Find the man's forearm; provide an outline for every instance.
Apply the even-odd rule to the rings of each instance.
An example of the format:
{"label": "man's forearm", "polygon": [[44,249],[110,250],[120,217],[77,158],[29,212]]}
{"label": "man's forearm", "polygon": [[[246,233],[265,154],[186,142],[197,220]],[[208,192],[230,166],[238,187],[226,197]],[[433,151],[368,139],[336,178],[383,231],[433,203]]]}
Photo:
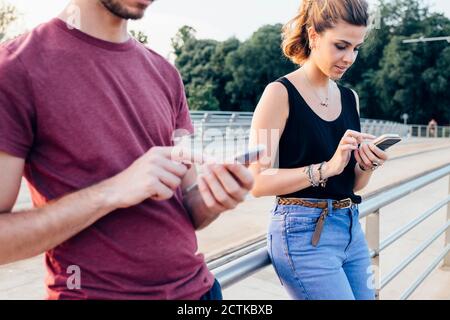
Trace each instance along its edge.
{"label": "man's forearm", "polygon": [[91,225],[99,219],[115,209],[115,208],[109,197],[109,187],[106,179],[106,181],[85,189],[78,191],[51,202],[43,207],[22,212],[6,213],[0,214],[0,265],[31,257],[44,252],[57,246]]}
{"label": "man's forearm", "polygon": [[366,187],[369,182],[372,175],[373,171],[369,169],[370,170],[363,171],[359,166],[357,162],[354,169],[355,173],[355,182],[353,190],[356,192]]}

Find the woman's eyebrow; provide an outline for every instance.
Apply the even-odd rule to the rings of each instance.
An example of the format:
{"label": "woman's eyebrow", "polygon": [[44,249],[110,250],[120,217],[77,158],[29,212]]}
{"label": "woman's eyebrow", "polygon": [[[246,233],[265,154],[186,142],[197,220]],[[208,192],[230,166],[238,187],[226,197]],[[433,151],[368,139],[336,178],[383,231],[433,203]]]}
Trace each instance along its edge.
{"label": "woman's eyebrow", "polygon": [[[348,45],[352,46],[352,43],[345,40],[337,40],[343,42]],[[356,47],[362,46],[363,44],[364,43],[359,43],[361,44],[356,45]]]}

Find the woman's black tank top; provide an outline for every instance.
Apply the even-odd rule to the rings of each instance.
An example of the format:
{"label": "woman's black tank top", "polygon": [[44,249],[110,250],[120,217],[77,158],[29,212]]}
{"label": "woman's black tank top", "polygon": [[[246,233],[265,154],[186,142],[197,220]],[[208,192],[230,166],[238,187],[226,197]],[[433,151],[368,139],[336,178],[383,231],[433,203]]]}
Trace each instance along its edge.
{"label": "woman's black tank top", "polygon": [[[360,119],[357,110],[355,96],[351,90],[342,86],[338,85],[341,96],[341,113],[335,121],[327,121],[319,117],[309,106],[296,88],[286,77],[276,80],[285,86],[288,92],[289,100],[289,116],[279,143],[279,168],[297,168],[319,163],[330,160],[334,154],[346,130],[350,129],[360,132]],[[328,199],[342,200],[350,197],[354,203],[361,203],[361,197],[354,194],[353,190],[355,179],[354,169],[356,164],[356,160],[352,152],[350,160],[348,164],[340,175],[329,178],[325,187],[311,187],[288,194],[278,196],[285,197]]]}

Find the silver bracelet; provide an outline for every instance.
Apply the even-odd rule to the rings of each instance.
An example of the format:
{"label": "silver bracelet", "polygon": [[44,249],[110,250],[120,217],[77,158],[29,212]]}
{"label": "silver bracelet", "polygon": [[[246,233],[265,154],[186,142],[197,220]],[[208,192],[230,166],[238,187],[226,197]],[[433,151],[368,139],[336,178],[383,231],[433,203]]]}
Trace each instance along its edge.
{"label": "silver bracelet", "polygon": [[319,186],[319,183],[315,181],[313,171],[313,165],[309,165],[308,168],[308,177],[309,181],[312,186],[312,187],[316,187]]}
{"label": "silver bracelet", "polygon": [[319,172],[319,182],[320,186],[324,188],[326,185],[326,181],[327,183],[328,179],[329,178],[323,179],[322,172],[322,170],[321,172],[323,165],[327,162],[323,161],[320,165],[318,170]]}

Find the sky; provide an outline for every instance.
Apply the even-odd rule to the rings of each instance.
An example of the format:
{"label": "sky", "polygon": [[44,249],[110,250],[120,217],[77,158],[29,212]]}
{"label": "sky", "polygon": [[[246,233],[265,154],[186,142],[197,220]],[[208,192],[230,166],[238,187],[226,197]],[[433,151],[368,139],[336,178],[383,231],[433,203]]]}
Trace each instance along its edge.
{"label": "sky", "polygon": [[[245,40],[260,27],[265,24],[284,23],[291,19],[296,13],[301,1],[296,0],[190,0],[158,0],[148,8],[143,19],[130,22],[129,29],[142,30],[149,36],[149,46],[167,58],[171,50],[170,40],[182,25],[189,25],[197,29],[197,38],[207,38],[219,40],[224,40],[230,37],[235,36],[241,40]],[[18,8],[22,14],[21,23],[14,29],[19,30],[25,28],[30,29],[46,21],[59,14],[71,0],[6,0]],[[450,18],[450,0],[425,0],[432,5],[434,11],[444,12]]]}

